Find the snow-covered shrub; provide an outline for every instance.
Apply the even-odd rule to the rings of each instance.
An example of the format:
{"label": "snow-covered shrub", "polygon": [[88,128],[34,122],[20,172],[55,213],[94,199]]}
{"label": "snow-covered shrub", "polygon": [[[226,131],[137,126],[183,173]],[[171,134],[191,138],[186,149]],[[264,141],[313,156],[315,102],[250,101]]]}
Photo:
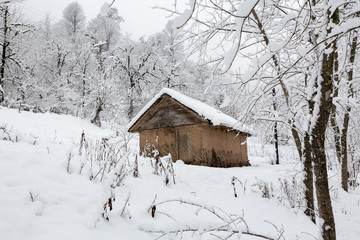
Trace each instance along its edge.
{"label": "snow-covered shrub", "polygon": [[109,217],[108,213],[113,210],[114,206],[113,202],[116,200],[116,188],[121,186],[126,178],[136,169],[138,173],[137,158],[131,151],[129,145],[130,138],[122,139],[123,135],[117,136],[110,138],[103,138],[100,140],[91,140],[87,138],[84,131],[81,135],[79,143],[74,145],[67,155],[67,173],[77,173],[81,175],[86,175],[90,181],[97,182],[101,182],[105,186],[107,196],[104,200],[103,209],[101,216],[104,220],[109,221]]}
{"label": "snow-covered shrub", "polygon": [[13,141],[11,136],[7,128],[5,127],[7,126],[0,126],[0,139],[7,141]]}
{"label": "snow-covered shrub", "polygon": [[[122,182],[129,173],[131,169],[130,154],[128,147],[123,144],[118,144],[118,142],[112,142],[105,138],[93,141],[87,139],[84,132],[83,132],[80,139],[80,143],[73,148],[74,149],[72,153],[73,158],[71,166],[78,169],[79,174],[87,173],[88,176],[91,181],[102,182],[106,182],[110,187],[115,188],[121,185]],[[78,164],[78,167],[73,165]]]}
{"label": "snow-covered shrub", "polygon": [[137,156],[136,154],[133,170],[133,177],[137,178],[139,177],[139,173],[138,160]]}
{"label": "snow-covered shrub", "polygon": [[292,208],[300,209],[303,205],[304,197],[303,191],[304,192],[302,183],[301,179],[295,176],[291,176],[291,178],[279,178],[278,181],[279,184],[275,184],[272,182],[263,181],[256,178],[257,182],[252,186],[256,186],[261,193],[263,198],[271,199],[272,198],[277,199],[281,203],[286,206]]}
{"label": "snow-covered shrub", "polygon": [[263,198],[267,198],[269,199],[274,197],[274,186],[272,182],[270,182],[270,183],[266,181],[260,180],[256,178],[257,181],[253,186],[259,187],[257,188],[261,191],[262,195]]}
{"label": "snow-covered shrub", "polygon": [[113,209],[113,202],[116,200],[113,191],[111,191],[111,195],[106,201],[103,207],[103,212],[101,214],[102,218],[107,221],[109,221],[108,211],[112,211]]}
{"label": "snow-covered shrub", "polygon": [[243,189],[243,193],[245,193],[246,189],[246,185],[247,181],[246,179],[244,183],[240,180],[234,176],[231,179],[231,183],[233,187],[234,193],[234,197],[237,198],[237,194],[236,183],[238,183],[241,187]]}
{"label": "snow-covered shrub", "polygon": [[24,134],[16,130],[12,127],[9,127],[5,125],[0,125],[0,140],[2,140],[14,142],[23,142],[35,145],[36,144],[38,139],[35,137],[30,135]]}
{"label": "snow-covered shrub", "polygon": [[155,146],[154,145],[150,145],[147,141],[146,143],[143,150],[141,155],[147,157],[152,158],[150,157],[155,157],[160,154],[159,153]]}
{"label": "snow-covered shrub", "polygon": [[[116,135],[116,144],[118,144],[123,150],[128,152],[132,151],[137,152],[138,150],[137,148],[133,149],[130,148],[135,146],[130,144],[130,142],[134,139],[136,135],[128,132],[127,129],[119,128],[117,128]],[[138,146],[136,145],[135,145],[136,147]]]}
{"label": "snow-covered shrub", "polygon": [[300,208],[302,205],[304,194],[303,195],[304,190],[302,186],[302,183],[294,176],[293,175],[291,179],[279,179],[280,185],[280,196],[278,196],[279,201],[285,205],[286,206],[288,206],[292,208]]}
{"label": "snow-covered shrub", "polygon": [[175,174],[173,166],[172,158],[170,152],[168,155],[163,157],[159,157],[159,155],[155,155],[155,157],[150,159],[151,163],[151,165],[153,168],[153,174],[160,175],[164,175],[165,177],[165,183],[167,186],[171,179],[174,185],[175,183]]}

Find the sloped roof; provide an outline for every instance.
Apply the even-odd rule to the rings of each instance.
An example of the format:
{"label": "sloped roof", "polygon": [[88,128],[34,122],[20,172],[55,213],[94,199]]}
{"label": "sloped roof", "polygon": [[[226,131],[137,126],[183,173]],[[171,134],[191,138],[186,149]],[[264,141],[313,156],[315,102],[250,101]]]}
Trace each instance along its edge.
{"label": "sloped roof", "polygon": [[198,100],[194,99],[179,92],[168,88],[163,88],[160,92],[153,97],[151,101],[145,105],[141,111],[132,119],[128,126],[128,130],[143,116],[162,95],[166,94],[184,106],[190,109],[196,113],[204,119],[209,121],[211,125],[218,126],[223,126],[231,128],[238,131],[245,132],[243,127],[239,123],[237,120],[214,108]]}

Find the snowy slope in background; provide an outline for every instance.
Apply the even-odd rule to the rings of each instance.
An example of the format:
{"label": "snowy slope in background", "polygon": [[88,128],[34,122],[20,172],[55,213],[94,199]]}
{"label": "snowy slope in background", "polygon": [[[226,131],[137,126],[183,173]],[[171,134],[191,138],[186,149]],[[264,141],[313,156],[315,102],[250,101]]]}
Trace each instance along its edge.
{"label": "snowy slope in background", "polygon": [[[282,146],[280,150],[282,162],[280,166],[269,165],[273,153],[272,146],[266,145],[262,147],[254,138],[248,143],[249,157],[252,167],[224,169],[184,165],[180,160],[174,164],[176,184],[165,185],[163,175],[154,175],[149,159],[139,158],[139,178],[134,178],[130,173],[121,185],[113,193],[116,198],[112,211],[108,213],[110,221],[106,222],[101,216],[104,204],[110,195],[108,182],[90,181],[85,167],[83,173],[79,175],[80,158],[71,160],[71,174],[67,173],[67,157],[72,145],[79,142],[83,129],[88,139],[99,139],[114,133],[109,130],[99,128],[75,117],[52,114],[37,114],[0,108],[0,127],[5,126],[18,136],[17,142],[0,140],[0,239],[22,240],[27,239],[39,240],[44,239],[127,239],[154,239],[160,235],[146,232],[157,230],[177,230],[191,227],[205,229],[220,223],[217,219],[207,213],[204,209],[176,202],[165,202],[171,200],[178,200],[195,203],[205,206],[215,206],[219,211],[242,216],[248,224],[250,231],[276,237],[277,232],[274,226],[284,230],[285,239],[313,239],[318,236],[317,228],[299,209],[290,207],[286,199],[279,193],[280,185],[279,179],[294,179],[301,182],[301,166],[296,159],[296,150],[289,146]],[[330,182],[337,227],[338,239],[356,239],[360,232],[360,195],[344,193],[339,186],[336,173],[331,173],[333,177]],[[261,187],[263,183],[273,184],[273,198],[263,198]],[[128,159],[133,162],[137,147],[137,139],[133,138],[130,142],[132,151]],[[159,205],[153,219],[149,210],[155,199],[155,203],[166,201]],[[234,175],[239,181],[236,185],[238,197],[234,198],[234,191],[230,181]],[[199,239],[196,234],[184,233],[184,239]],[[242,239],[257,239],[243,235]],[[204,239],[218,239],[207,235]],[[172,235],[174,240],[180,237]],[[239,239],[234,235],[231,239]],[[167,235],[163,239],[170,239]],[[240,230],[244,230],[243,224]]]}
{"label": "snowy slope in background", "polygon": [[97,137],[109,135],[113,131],[99,128],[92,124],[79,118],[67,115],[61,115],[50,113],[43,113],[35,114],[31,112],[22,111],[21,113],[14,109],[9,109],[0,107],[0,127],[5,126],[9,129],[14,128],[15,131],[18,130],[20,134],[44,141],[56,143],[61,143],[63,142],[69,144],[79,141],[83,130],[91,137]]}

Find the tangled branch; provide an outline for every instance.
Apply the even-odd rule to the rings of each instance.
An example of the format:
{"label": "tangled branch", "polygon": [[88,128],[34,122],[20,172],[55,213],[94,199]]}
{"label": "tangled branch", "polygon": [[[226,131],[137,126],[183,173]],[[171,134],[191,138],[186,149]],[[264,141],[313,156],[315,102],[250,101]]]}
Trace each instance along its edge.
{"label": "tangled branch", "polygon": [[[170,203],[177,203],[183,205],[193,206],[206,211],[220,220],[221,224],[203,229],[196,227],[189,226],[175,230],[144,230],[149,233],[160,234],[156,239],[160,239],[168,235],[174,234],[182,237],[183,233],[189,233],[203,235],[208,234],[216,237],[220,239],[228,239],[234,235],[246,235],[269,240],[275,239],[275,238],[252,232],[249,229],[249,227],[243,217],[244,216],[232,215],[217,207],[212,206],[208,206],[201,204],[185,200],[179,199],[173,199],[155,203],[156,196],[154,200],[147,211],[151,214],[153,218],[155,218],[156,212],[163,213],[158,211],[158,206]],[[278,236],[282,237],[283,233],[283,228],[278,228],[274,225],[275,229],[279,232]],[[227,233],[229,234],[224,238],[216,234],[224,234]],[[240,230],[240,224],[245,225],[245,230]],[[164,215],[170,216],[168,213]],[[173,220],[175,218],[171,217]]]}

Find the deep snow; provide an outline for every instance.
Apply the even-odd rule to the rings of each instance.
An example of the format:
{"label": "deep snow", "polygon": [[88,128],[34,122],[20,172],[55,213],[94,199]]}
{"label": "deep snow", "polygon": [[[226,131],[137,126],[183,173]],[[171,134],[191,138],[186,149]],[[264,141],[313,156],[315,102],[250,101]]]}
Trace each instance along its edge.
{"label": "deep snow", "polygon": [[[262,146],[257,139],[252,138],[248,144],[251,167],[223,169],[185,165],[179,160],[174,165],[176,184],[170,183],[165,186],[164,175],[155,175],[149,159],[139,158],[139,178],[134,178],[130,172],[121,185],[113,190],[112,195],[117,199],[113,203],[113,210],[108,213],[109,221],[105,221],[101,215],[103,207],[110,195],[110,177],[102,182],[97,179],[89,181],[90,164],[85,165],[84,170],[79,174],[80,165],[84,158],[74,157],[70,162],[70,173],[67,172],[67,159],[70,152],[76,154],[83,129],[88,140],[114,136],[114,131],[96,127],[86,121],[74,117],[52,114],[37,114],[0,108],[0,127],[6,127],[9,136],[0,130],[0,136],[9,140],[0,140],[0,239],[22,240],[27,239],[153,239],[160,235],[148,231],[162,230],[166,231],[192,228],[205,229],[223,224],[205,209],[175,201],[192,203],[213,209],[224,217],[234,214],[244,218],[251,232],[277,237],[276,227],[283,232],[285,239],[315,239],[318,235],[317,227],[302,213],[300,194],[295,198],[296,206],[292,208],[287,198],[280,190],[280,180],[295,181],[295,192],[300,193],[301,173],[301,165],[296,158],[295,149],[291,146],[280,146],[281,165],[277,166],[269,164],[273,158],[273,148],[269,145]],[[360,196],[358,192],[346,193],[341,190],[339,183],[339,175],[333,170],[330,174],[331,192],[336,220],[338,239],[357,239],[360,233]],[[132,167],[137,148],[137,135],[128,135],[124,133],[113,139],[113,143],[120,143],[123,137],[127,137],[130,142],[128,159]],[[271,198],[262,198],[264,185],[272,187]],[[198,233],[183,233],[183,239],[199,239]],[[161,203],[157,208],[153,219],[149,209],[154,202]],[[238,197],[234,198],[234,192],[231,182],[232,177],[236,177],[235,185]],[[180,235],[170,234],[162,239],[180,239]],[[230,228],[244,231],[246,225],[240,224]],[[212,235],[203,233],[202,239],[219,239]],[[241,239],[260,239],[243,235]],[[237,239],[238,235],[233,235],[231,239]]]}

